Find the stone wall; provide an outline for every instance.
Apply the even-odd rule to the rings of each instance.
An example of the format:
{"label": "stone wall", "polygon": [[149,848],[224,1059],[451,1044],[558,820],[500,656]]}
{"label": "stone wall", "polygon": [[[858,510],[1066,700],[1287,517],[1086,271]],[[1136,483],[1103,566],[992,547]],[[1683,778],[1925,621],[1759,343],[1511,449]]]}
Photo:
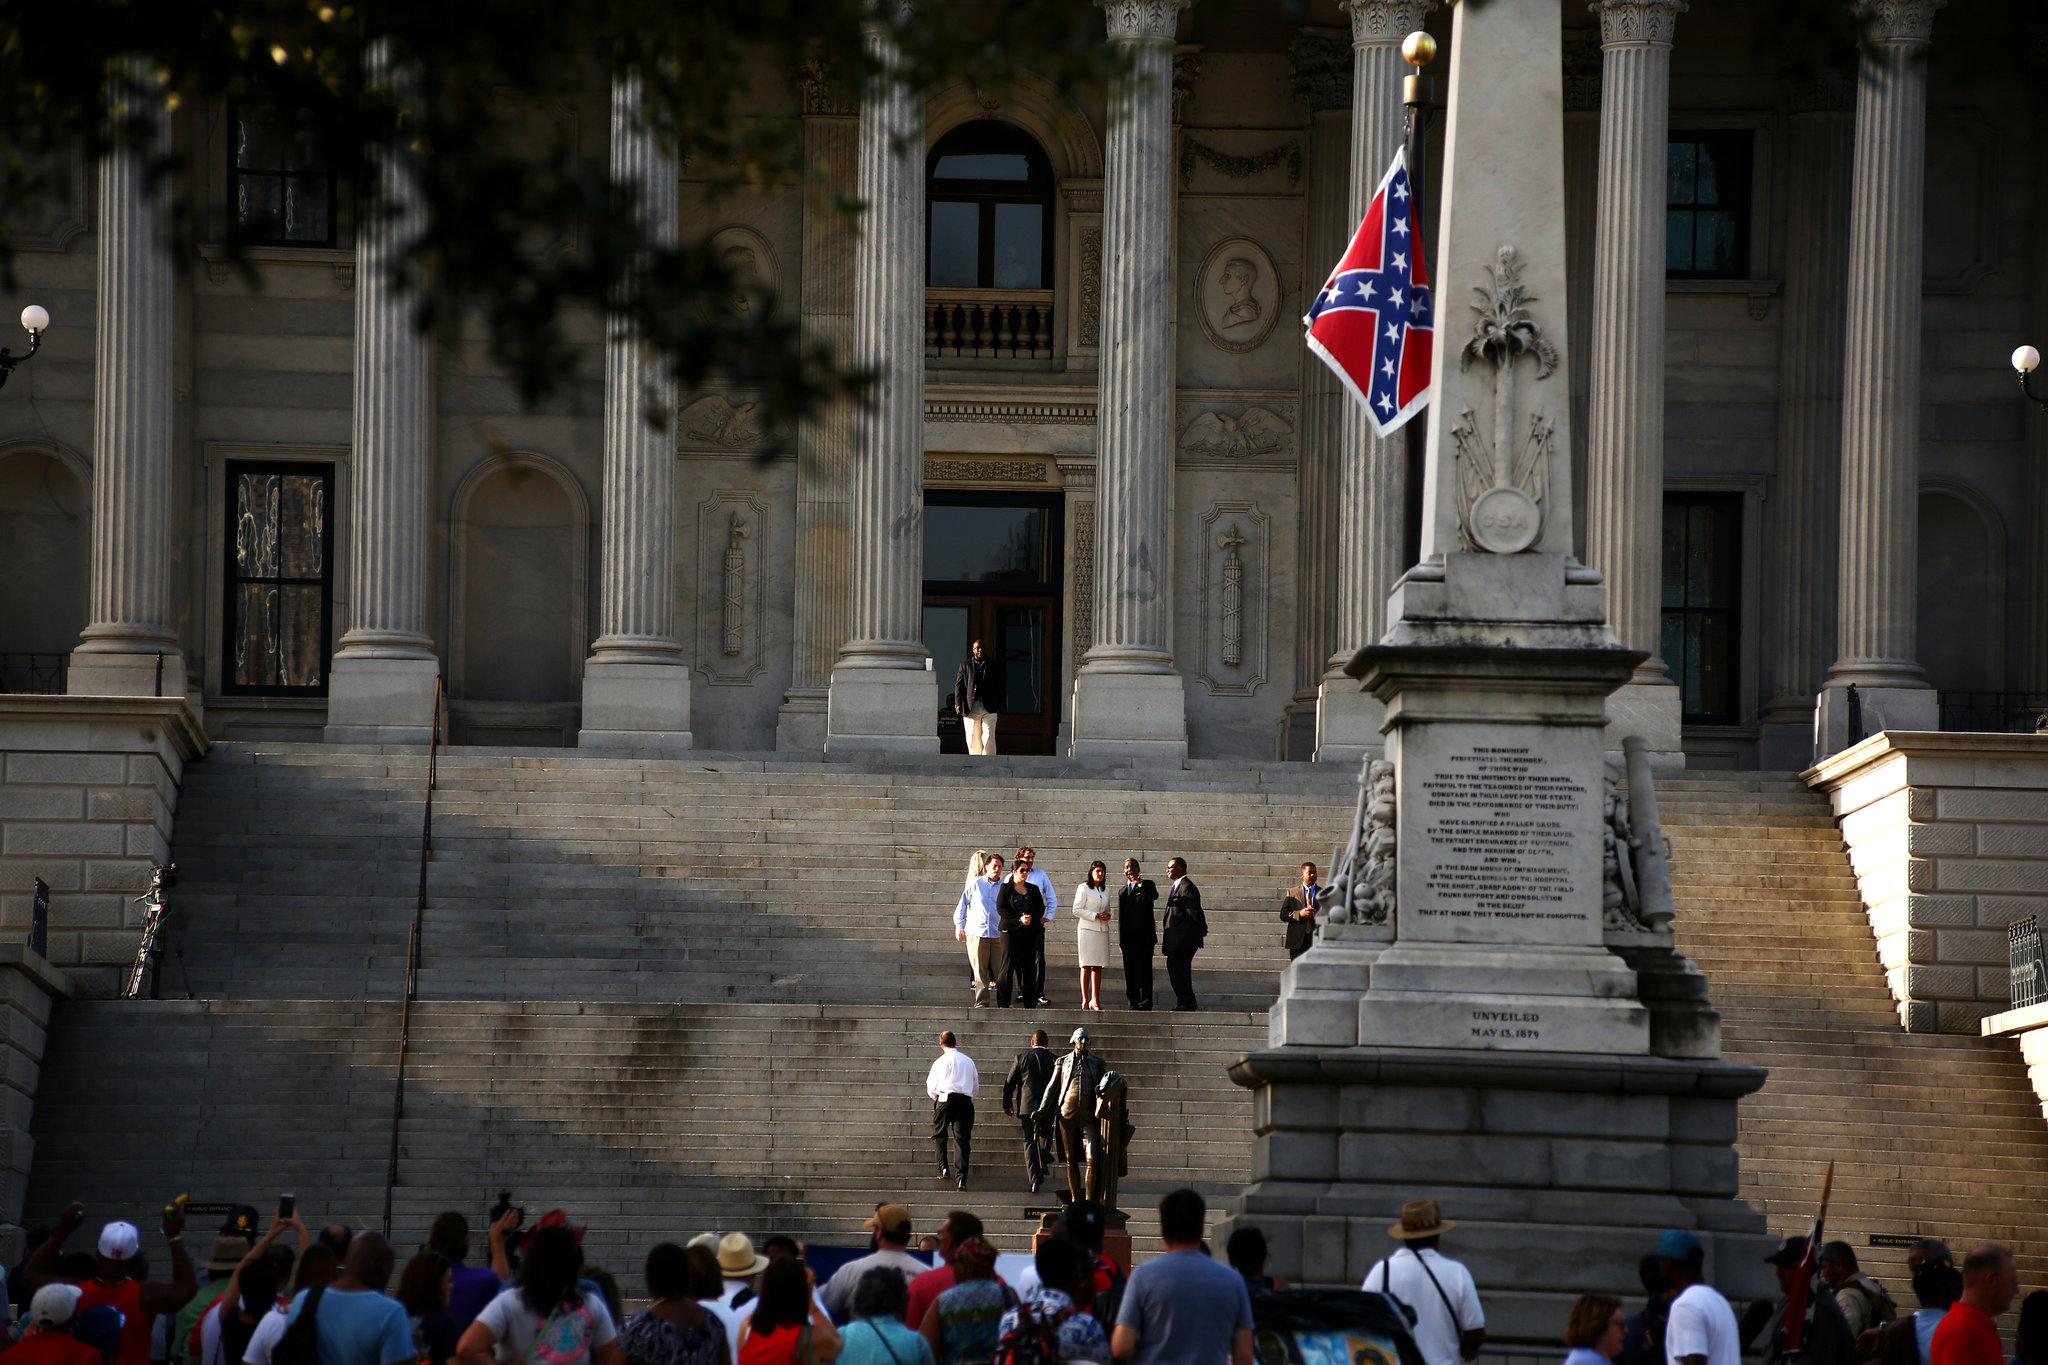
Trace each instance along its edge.
{"label": "stone wall", "polygon": [[0,1255],[9,1264],[16,1264],[27,1249],[20,1224],[33,1157],[32,1120],[54,1000],[71,994],[67,976],[19,942],[0,943],[0,1017],[4,1017],[4,1041],[0,1043]]}
{"label": "stone wall", "polygon": [[2007,925],[2030,914],[2048,915],[2048,735],[1887,731],[1869,738],[1809,770],[1806,779],[1827,792],[1845,840],[1902,1024],[1908,1031],[1977,1033],[1983,1017],[2004,1011],[2008,1001]]}
{"label": "stone wall", "polygon": [[183,698],[0,695],[0,929],[12,936],[26,935],[37,877],[51,888],[48,954],[51,963],[70,970],[79,995],[113,995],[122,971],[133,959],[141,928],[141,908],[133,901],[148,886],[150,867],[168,859],[173,816],[185,764],[202,756],[208,747],[196,717]]}

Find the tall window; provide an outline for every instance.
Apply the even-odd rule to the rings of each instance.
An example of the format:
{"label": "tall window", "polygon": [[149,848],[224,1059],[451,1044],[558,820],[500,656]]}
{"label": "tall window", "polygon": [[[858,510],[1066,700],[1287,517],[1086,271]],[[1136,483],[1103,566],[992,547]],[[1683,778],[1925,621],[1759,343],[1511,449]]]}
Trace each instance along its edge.
{"label": "tall window", "polygon": [[1739,624],[1742,500],[1740,494],[1667,493],[1664,505],[1661,655],[1681,690],[1684,722],[1700,724],[1735,724],[1740,722]]}
{"label": "tall window", "polygon": [[1667,276],[1671,278],[1747,278],[1749,274],[1749,223],[1751,204],[1752,133],[1744,130],[1669,133],[1667,156]]}
{"label": "tall window", "polygon": [[940,139],[928,157],[929,249],[928,284],[933,287],[1038,290],[1051,288],[1053,177],[1049,161],[1035,140],[1017,126],[992,119],[963,124]]}
{"label": "tall window", "polygon": [[256,105],[236,105],[231,112],[231,201],[239,240],[252,244],[322,247],[335,245],[335,176],[312,131],[301,116]]}
{"label": "tall window", "polygon": [[227,466],[226,627],[223,690],[239,694],[325,695],[332,588],[333,468],[325,464],[236,462]]}

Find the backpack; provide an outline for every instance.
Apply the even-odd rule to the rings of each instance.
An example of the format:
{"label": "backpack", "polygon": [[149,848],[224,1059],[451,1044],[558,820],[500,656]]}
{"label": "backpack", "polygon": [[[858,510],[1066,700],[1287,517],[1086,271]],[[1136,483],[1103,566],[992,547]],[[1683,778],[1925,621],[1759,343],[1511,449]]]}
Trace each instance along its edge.
{"label": "backpack", "polygon": [[572,1307],[557,1307],[537,1329],[522,1365],[586,1365],[591,1356],[595,1317],[587,1305],[580,1303]]}
{"label": "backpack", "polygon": [[292,1320],[272,1351],[272,1365],[318,1365],[316,1314],[326,1286],[316,1286],[308,1291],[298,1316]]}
{"label": "backpack", "polygon": [[1054,1365],[1061,1360],[1057,1344],[1057,1329],[1078,1312],[1072,1306],[1062,1309],[1049,1318],[1040,1317],[1028,1302],[1019,1301],[1016,1325],[999,1339],[992,1365]]}

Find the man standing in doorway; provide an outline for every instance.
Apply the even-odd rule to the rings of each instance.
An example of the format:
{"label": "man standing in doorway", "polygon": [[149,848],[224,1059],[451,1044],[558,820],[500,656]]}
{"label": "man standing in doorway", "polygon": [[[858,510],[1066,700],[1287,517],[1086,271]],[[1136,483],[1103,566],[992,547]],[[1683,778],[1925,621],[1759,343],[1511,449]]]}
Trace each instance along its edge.
{"label": "man standing in doorway", "polygon": [[971,1137],[974,1121],[973,1098],[978,1088],[978,1070],[972,1059],[958,1049],[956,1035],[948,1029],[940,1037],[941,1051],[928,1072],[927,1091],[934,1103],[934,1123],[931,1137],[937,1149],[941,1180],[954,1174],[948,1156],[948,1137],[950,1133],[958,1149],[958,1189],[966,1189],[971,1153]]}
{"label": "man standing in doorway", "polygon": [[997,753],[996,734],[998,714],[1004,707],[1004,680],[1000,661],[987,657],[982,639],[971,643],[971,657],[960,664],[953,695],[953,706],[962,719],[969,755],[992,756]]}
{"label": "man standing in doorway", "polygon": [[1163,923],[1162,947],[1166,957],[1169,980],[1176,997],[1175,1012],[1194,1012],[1198,1007],[1192,981],[1192,960],[1206,938],[1207,928],[1199,891],[1189,878],[1184,860],[1176,857],[1168,861],[1170,883]]}
{"label": "man standing in doorway", "polygon": [[1158,939],[1153,909],[1159,897],[1155,883],[1142,877],[1139,861],[1133,858],[1125,861],[1126,886],[1119,893],[1119,942],[1129,1004],[1133,1010],[1148,1011],[1153,1008],[1153,952]]}

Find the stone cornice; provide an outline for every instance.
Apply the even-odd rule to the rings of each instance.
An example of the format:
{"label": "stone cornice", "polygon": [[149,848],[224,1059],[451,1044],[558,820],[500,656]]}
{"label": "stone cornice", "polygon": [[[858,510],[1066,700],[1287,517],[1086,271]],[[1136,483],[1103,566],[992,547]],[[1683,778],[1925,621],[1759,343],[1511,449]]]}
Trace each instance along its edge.
{"label": "stone cornice", "polygon": [[1113,40],[1171,41],[1175,38],[1180,12],[1191,4],[1193,0],[1094,0],[1104,12],[1109,38]]}
{"label": "stone cornice", "polygon": [[1947,0],[1859,0],[1856,13],[1866,26],[1865,41],[1882,45],[1915,45],[1929,43],[1935,11],[1947,4]]}
{"label": "stone cornice", "polygon": [[1673,42],[1677,16],[1689,8],[1685,0],[1592,0],[1588,8],[1599,16],[1603,46],[1654,45],[1669,46]]}
{"label": "stone cornice", "polygon": [[1424,16],[1437,7],[1436,0],[1339,0],[1340,8],[1349,13],[1354,47],[1397,45],[1410,33],[1422,27]]}

